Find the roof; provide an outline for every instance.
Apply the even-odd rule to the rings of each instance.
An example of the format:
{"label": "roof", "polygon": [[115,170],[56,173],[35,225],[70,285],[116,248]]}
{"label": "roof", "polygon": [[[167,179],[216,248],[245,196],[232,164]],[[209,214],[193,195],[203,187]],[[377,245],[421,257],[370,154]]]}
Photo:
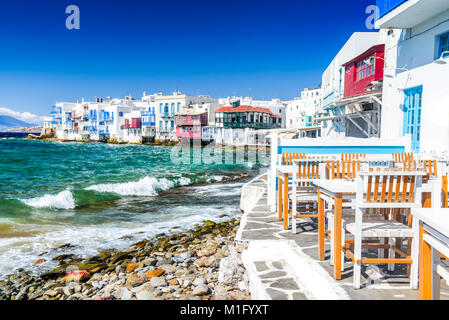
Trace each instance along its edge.
{"label": "roof", "polygon": [[360,54],[354,58],[347,62],[341,65],[344,67],[348,65],[361,60],[366,56],[371,55],[376,52],[383,52],[385,48],[385,44],[379,44],[371,47],[364,52]]}
{"label": "roof", "polygon": [[231,106],[225,106],[220,108],[215,112],[249,112],[247,111],[256,112],[267,113],[277,118],[280,118],[280,116],[272,113],[270,109],[258,107],[249,106],[245,105],[241,105],[241,106],[234,108]]}
{"label": "roof", "polygon": [[189,110],[183,110],[185,111],[175,114],[178,115],[182,116],[201,115],[209,113],[206,111],[201,111]]}

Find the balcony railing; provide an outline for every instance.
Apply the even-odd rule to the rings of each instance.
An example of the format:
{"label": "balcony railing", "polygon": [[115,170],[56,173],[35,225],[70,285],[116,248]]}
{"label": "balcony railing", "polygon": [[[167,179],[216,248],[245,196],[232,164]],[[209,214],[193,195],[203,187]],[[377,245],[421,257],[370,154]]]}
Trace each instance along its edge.
{"label": "balcony railing", "polygon": [[259,123],[255,122],[257,123],[223,123],[223,127],[226,128],[242,128],[261,129],[267,129],[280,128],[281,126],[280,124],[266,123]]}
{"label": "balcony railing", "polygon": [[170,112],[163,112],[162,114],[161,112],[161,117],[166,118],[170,118],[175,116],[175,114]]}
{"label": "balcony railing", "polygon": [[408,1],[409,0],[377,0],[376,3],[376,4],[379,9],[379,17],[382,17],[389,13],[402,4]]}

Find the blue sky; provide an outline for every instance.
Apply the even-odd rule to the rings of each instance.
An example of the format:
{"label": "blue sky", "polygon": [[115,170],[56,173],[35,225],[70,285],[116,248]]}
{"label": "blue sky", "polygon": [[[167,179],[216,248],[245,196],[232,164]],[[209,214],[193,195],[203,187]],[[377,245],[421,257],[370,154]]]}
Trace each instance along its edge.
{"label": "blue sky", "polygon": [[[1,0],[0,8],[0,106],[22,112],[26,111],[46,116],[55,101],[72,101],[106,96],[121,97],[128,94],[140,98],[143,91],[170,93],[177,89],[189,94],[206,94],[216,97],[232,95],[251,95],[257,98],[277,98],[288,99],[298,96],[303,87],[315,87],[320,84],[322,72],[353,32],[365,31],[366,9],[374,0],[317,1],[289,0],[266,1],[258,0],[86,0]],[[80,30],[69,30],[65,28],[66,7],[71,4],[78,5],[80,12]]]}

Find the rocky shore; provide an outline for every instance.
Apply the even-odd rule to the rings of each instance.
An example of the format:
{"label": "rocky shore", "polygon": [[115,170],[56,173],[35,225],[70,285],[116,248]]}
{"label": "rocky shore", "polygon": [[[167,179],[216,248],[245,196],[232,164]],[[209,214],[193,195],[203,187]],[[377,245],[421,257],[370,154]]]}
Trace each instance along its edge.
{"label": "rocky shore", "polygon": [[[158,235],[152,239],[140,241],[127,250],[120,251],[108,250],[88,258],[80,258],[70,254],[70,243],[59,248],[64,250],[64,254],[56,257],[59,266],[49,272],[36,276],[23,270],[9,276],[4,281],[0,281],[0,300],[170,300],[174,299],[185,300],[250,300],[247,275],[241,261],[240,254],[245,249],[244,245],[233,243],[239,224],[239,220],[233,219],[220,223],[205,221],[190,231]],[[45,255],[35,263],[37,264],[45,262]]]}

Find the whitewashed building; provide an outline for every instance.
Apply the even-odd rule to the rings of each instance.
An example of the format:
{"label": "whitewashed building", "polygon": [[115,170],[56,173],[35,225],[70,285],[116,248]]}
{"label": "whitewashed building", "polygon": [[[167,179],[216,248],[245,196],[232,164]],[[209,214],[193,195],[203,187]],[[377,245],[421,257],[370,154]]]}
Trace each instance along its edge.
{"label": "whitewashed building", "polygon": [[376,21],[376,27],[387,31],[385,51],[386,55],[386,65],[383,92],[383,104],[381,137],[394,138],[409,135],[411,139],[412,152],[448,152],[449,146],[449,1],[444,0],[412,0],[406,1],[392,0],[388,2],[378,1],[380,18]]}
{"label": "whitewashed building", "polygon": [[269,100],[256,100],[251,97],[238,97],[234,96],[232,97],[223,98],[219,99],[219,104],[223,106],[231,105],[233,101],[240,101],[240,105],[247,105],[255,107],[265,108],[270,110],[274,114],[280,116],[281,122],[281,127],[286,129],[286,120],[287,106],[291,101],[284,101],[276,98]]}
{"label": "whitewashed building", "polygon": [[[323,73],[322,78],[322,101],[321,105],[317,107],[316,112],[317,117],[315,120],[321,125],[321,136],[333,138],[356,137],[364,137],[379,136],[378,131],[379,121],[375,121],[375,128],[370,128],[372,121],[369,119],[374,113],[375,117],[379,117],[380,113],[381,90],[382,86],[379,80],[377,84],[376,92],[363,94],[345,94],[345,90],[350,86],[356,86],[359,79],[350,78],[354,83],[350,84],[346,83],[349,74],[352,70],[351,65],[345,65],[351,61],[354,66],[354,77],[362,74],[361,81],[365,75],[364,70],[368,69],[367,75],[371,75],[369,72],[374,71],[379,71],[383,64],[383,60],[374,53],[370,53],[371,49],[381,45],[385,42],[384,33],[380,32],[354,32],[334,58]],[[374,57],[370,62],[364,63],[363,58],[364,53]],[[354,64],[353,60],[358,58],[363,60]],[[363,106],[368,105],[374,105],[368,109]],[[365,111],[369,111],[370,115],[364,115]]]}
{"label": "whitewashed building", "polygon": [[286,110],[286,128],[296,130],[300,132],[302,137],[320,137],[320,126],[315,121],[316,110],[320,108],[322,100],[321,88],[311,89],[306,88],[301,93],[301,97],[296,98],[288,103]]}
{"label": "whitewashed building", "polygon": [[156,139],[161,140],[176,140],[176,132],[175,115],[182,112],[183,109],[193,105],[214,104],[218,102],[217,99],[202,95],[198,96],[194,96],[180,93],[181,92],[173,92],[173,94],[165,96],[161,93],[157,93],[149,96],[144,95],[142,99],[144,101],[152,101],[155,107],[156,121]]}

